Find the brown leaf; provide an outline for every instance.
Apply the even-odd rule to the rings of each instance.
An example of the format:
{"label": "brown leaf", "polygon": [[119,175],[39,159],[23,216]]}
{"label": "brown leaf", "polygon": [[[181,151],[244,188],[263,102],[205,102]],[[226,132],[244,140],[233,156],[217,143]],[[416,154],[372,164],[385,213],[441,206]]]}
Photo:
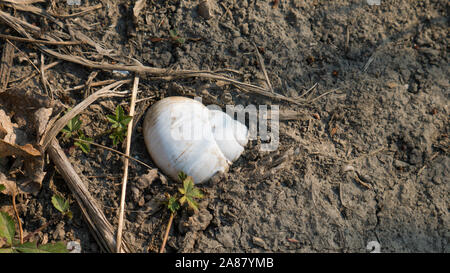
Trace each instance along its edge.
{"label": "brown leaf", "polygon": [[17,187],[15,182],[8,179],[7,178],[3,173],[0,173],[0,184],[6,187],[5,188],[3,191],[0,191],[1,193],[9,195],[17,194]]}
{"label": "brown leaf", "polygon": [[47,108],[43,107],[39,109],[34,113],[35,124],[35,128],[36,126],[38,136],[42,136],[46,128],[51,115],[52,115],[52,108]]}
{"label": "brown leaf", "polygon": [[29,157],[34,157],[41,156],[41,153],[30,144],[26,144],[22,146],[16,144],[12,144],[0,139],[0,157],[4,157],[14,155],[14,156]]}
{"label": "brown leaf", "polygon": [[133,9],[133,15],[136,21],[138,19],[139,15],[143,8],[145,8],[146,1],[144,0],[138,0],[138,2],[137,0]]}
{"label": "brown leaf", "polygon": [[337,131],[337,128],[335,127],[333,127],[330,132],[330,135],[331,137],[335,135]]}

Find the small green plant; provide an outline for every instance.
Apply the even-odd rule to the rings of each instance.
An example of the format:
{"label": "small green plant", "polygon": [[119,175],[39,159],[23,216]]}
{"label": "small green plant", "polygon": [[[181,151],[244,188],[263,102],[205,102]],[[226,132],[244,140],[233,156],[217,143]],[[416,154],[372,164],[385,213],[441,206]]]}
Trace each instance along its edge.
{"label": "small green plant", "polygon": [[125,113],[123,109],[120,105],[118,105],[115,111],[115,115],[107,115],[107,117],[108,121],[112,124],[112,128],[113,130],[110,136],[109,136],[113,141],[113,145],[116,146],[120,143],[123,142],[127,133],[127,128],[128,124],[132,119],[132,117],[130,116],[125,115]]}
{"label": "small green plant", "polygon": [[80,148],[86,154],[90,152],[90,143],[88,143],[93,141],[93,139],[91,138],[89,138],[85,136],[82,132],[80,132],[78,138],[81,140],[76,140],[74,144],[76,146]]}
{"label": "small green plant", "polygon": [[61,131],[63,133],[63,137],[67,139],[69,139],[74,136],[78,135],[78,132],[81,128],[82,123],[79,117],[79,115],[76,115],[75,117],[71,119],[68,123]]}
{"label": "small green plant", "polygon": [[6,189],[6,187],[2,184],[0,184],[0,192]]}
{"label": "small green plant", "polygon": [[57,210],[61,212],[63,216],[67,216],[70,219],[72,219],[73,215],[71,211],[70,212],[69,200],[59,195],[53,195],[51,200],[53,205]]}
{"label": "small green plant", "polygon": [[194,200],[197,198],[202,198],[203,196],[199,189],[194,186],[194,183],[192,177],[187,176],[183,181],[183,188],[178,188],[179,191],[182,195],[179,200],[179,202],[182,206],[186,201],[188,205],[188,206],[193,209],[197,211],[198,209],[198,205],[196,201]]}
{"label": "small green plant", "polygon": [[177,30],[175,29],[171,30],[170,29],[169,33],[172,40],[173,41],[179,45],[183,44],[184,42],[185,44],[185,39],[179,36]]}
{"label": "small green plant", "polygon": [[178,188],[179,193],[181,193],[180,197],[177,192],[174,196],[169,195],[171,194],[166,194],[167,198],[166,204],[171,213],[161,248],[160,253],[164,252],[165,245],[167,240],[171,225],[173,221],[175,215],[178,210],[182,207],[184,203],[187,203],[189,208],[193,209],[194,211],[198,211],[198,205],[195,199],[204,197],[199,189],[195,187],[192,177],[188,176],[185,173],[181,172],[177,175],[183,185],[183,188]]}
{"label": "small green plant", "polygon": [[[92,139],[85,136],[81,129],[82,122],[80,119],[79,115],[76,115],[75,117],[71,119],[68,123],[61,131],[63,134],[64,139],[68,140],[72,138],[78,138],[82,140],[88,141],[92,141]],[[74,143],[74,145],[80,148],[86,154],[90,152],[90,143],[77,140]]]}
{"label": "small green plant", "polygon": [[0,253],[67,253],[68,251],[66,245],[62,242],[51,243],[39,245],[35,242],[25,242],[21,244],[18,240],[15,239],[15,223],[11,216],[4,212],[0,212],[0,240],[4,240],[6,243],[6,247],[0,249]]}

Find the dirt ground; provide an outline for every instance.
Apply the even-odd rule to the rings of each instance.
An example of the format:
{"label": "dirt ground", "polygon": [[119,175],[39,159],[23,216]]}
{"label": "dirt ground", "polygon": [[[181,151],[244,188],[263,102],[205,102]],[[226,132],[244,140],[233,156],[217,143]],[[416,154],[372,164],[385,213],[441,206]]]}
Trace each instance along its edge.
{"label": "dirt ground", "polygon": [[[370,252],[365,248],[371,240],[379,243],[381,252],[450,252],[449,169],[449,109],[448,0],[381,0],[381,5],[369,5],[365,0],[343,1],[280,1],[275,8],[272,1],[244,0],[209,0],[209,13],[197,7],[201,1],[149,0],[137,18],[133,18],[134,1],[115,0],[81,0],[81,6],[70,6],[64,1],[56,1],[54,9],[64,13],[74,13],[79,8],[102,4],[102,8],[77,17],[65,19],[67,24],[113,52],[113,57],[103,58],[109,62],[132,63],[134,59],[145,65],[170,69],[214,70],[229,69],[228,76],[264,86],[264,76],[258,62],[253,43],[258,47],[275,92],[293,99],[305,99],[305,103],[298,105],[246,92],[234,86],[200,78],[165,80],[142,77],[139,86],[137,112],[138,120],[131,151],[132,156],[154,166],[146,150],[142,134],[142,118],[148,106],[164,97],[178,95],[203,97],[204,104],[279,105],[281,114],[279,129],[280,143],[276,152],[261,152],[261,140],[251,140],[244,153],[221,178],[199,186],[205,194],[198,213],[185,210],[176,216],[167,244],[167,252]],[[152,177],[152,173],[141,165],[131,164],[126,207],[124,235],[137,252],[158,252],[170,213],[159,204],[165,193],[175,193],[180,182]],[[60,139],[69,157],[94,197],[98,200],[111,224],[117,227],[123,164],[120,155],[95,147],[86,155],[71,142]],[[121,77],[120,73],[97,70],[63,61],[46,72],[54,93],[54,99],[72,108],[96,89],[69,90],[95,76],[94,82]],[[56,216],[50,202],[53,192],[59,192],[70,198],[70,192],[59,174],[50,163],[39,195],[22,197],[17,200],[26,230],[30,232]],[[80,241],[84,252],[100,251],[74,200],[71,204],[74,219],[59,222],[38,233],[37,240]],[[108,129],[106,115],[112,114],[117,103],[127,108],[129,99],[101,99],[82,113],[83,131],[96,142],[112,148],[112,142],[105,133]],[[34,69],[26,60],[15,57],[11,80],[32,73]],[[50,31],[58,28],[36,15],[17,11],[20,16]],[[37,76],[28,82],[20,82],[20,88],[46,94]],[[39,59],[37,51],[25,43],[14,43],[33,59]],[[74,45],[70,51],[88,57],[93,48]],[[170,30],[175,30],[184,43],[170,41]],[[11,200],[0,194],[0,206]],[[46,63],[57,60],[47,56]]]}

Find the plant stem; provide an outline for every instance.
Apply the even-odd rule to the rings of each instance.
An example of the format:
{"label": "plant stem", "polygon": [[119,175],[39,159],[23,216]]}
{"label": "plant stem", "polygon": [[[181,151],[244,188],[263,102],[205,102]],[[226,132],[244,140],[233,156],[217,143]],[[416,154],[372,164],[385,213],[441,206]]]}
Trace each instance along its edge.
{"label": "plant stem", "polygon": [[20,242],[22,245],[24,241],[23,234],[22,224],[20,219],[19,214],[17,210],[15,199],[16,199],[16,194],[17,193],[13,192],[12,197],[12,201],[13,207],[17,221],[19,226],[19,230]]}
{"label": "plant stem", "polygon": [[159,253],[163,253],[165,249],[165,247],[168,237],[171,226],[175,215],[175,212],[172,212],[170,216],[168,224],[166,230],[162,245],[160,250]]}

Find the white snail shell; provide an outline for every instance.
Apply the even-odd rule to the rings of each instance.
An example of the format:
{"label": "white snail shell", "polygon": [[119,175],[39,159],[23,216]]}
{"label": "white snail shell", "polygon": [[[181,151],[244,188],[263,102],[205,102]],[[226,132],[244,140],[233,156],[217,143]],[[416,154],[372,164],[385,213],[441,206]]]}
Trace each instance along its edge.
{"label": "white snail shell", "polygon": [[181,97],[168,97],[152,105],[147,112],[144,122],[144,138],[147,149],[155,164],[165,173],[174,179],[178,178],[178,173],[181,171],[192,177],[196,184],[204,182],[219,172],[226,172],[231,164],[239,157],[248,141],[248,131],[246,126],[232,118],[224,112],[216,110],[210,110],[200,102],[189,98]]}

